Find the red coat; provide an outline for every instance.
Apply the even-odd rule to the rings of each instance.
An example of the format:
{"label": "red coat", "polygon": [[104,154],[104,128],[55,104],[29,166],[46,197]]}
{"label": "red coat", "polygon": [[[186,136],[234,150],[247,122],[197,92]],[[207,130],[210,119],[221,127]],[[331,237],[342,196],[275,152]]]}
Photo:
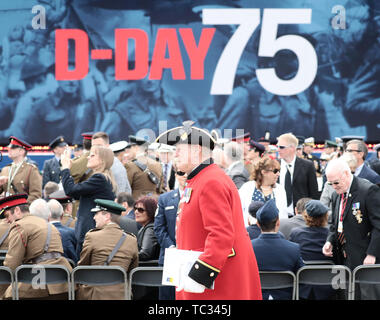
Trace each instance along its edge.
{"label": "red coat", "polygon": [[[230,178],[214,163],[204,168],[193,177],[188,180],[187,188],[191,188],[190,200],[182,204],[177,221],[176,241],[178,249],[192,250],[204,252],[193,266],[189,276],[198,282],[207,286],[214,281],[214,291],[206,288],[203,294],[191,293],[181,291],[176,293],[176,300],[185,299],[196,300],[200,299],[241,300],[256,300],[262,298],[260,281],[257,263],[249,236],[244,225],[241,203],[238,191]],[[185,194],[182,200],[186,198]]]}

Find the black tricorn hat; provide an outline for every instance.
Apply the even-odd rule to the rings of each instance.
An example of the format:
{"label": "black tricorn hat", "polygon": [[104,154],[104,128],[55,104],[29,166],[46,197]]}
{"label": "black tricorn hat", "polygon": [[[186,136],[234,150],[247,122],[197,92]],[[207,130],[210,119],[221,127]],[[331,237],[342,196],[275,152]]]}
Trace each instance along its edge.
{"label": "black tricorn hat", "polygon": [[177,127],[170,129],[163,133],[159,135],[155,142],[162,143],[170,145],[180,144],[190,144],[203,146],[207,147],[211,150],[213,150],[215,146],[216,142],[214,138],[210,133],[203,129],[193,126],[194,122],[189,120],[183,122],[183,126]]}

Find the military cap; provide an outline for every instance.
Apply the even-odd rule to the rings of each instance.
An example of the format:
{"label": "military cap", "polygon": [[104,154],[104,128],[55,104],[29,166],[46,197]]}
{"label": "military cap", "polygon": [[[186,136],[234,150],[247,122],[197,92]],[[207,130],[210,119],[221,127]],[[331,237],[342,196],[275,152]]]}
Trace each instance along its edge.
{"label": "military cap", "polygon": [[332,147],[333,148],[337,148],[338,146],[339,145],[335,142],[330,140],[326,140],[324,146],[326,148]]}
{"label": "military cap", "polygon": [[119,215],[124,211],[126,211],[126,209],[121,205],[111,200],[99,199],[95,199],[96,207],[91,209],[91,212],[107,211],[107,212]]}
{"label": "military cap", "polygon": [[124,141],[118,141],[109,145],[110,149],[114,152],[119,152],[124,150],[128,147],[129,143],[128,142],[123,140]]}
{"label": "military cap", "polygon": [[128,138],[129,138],[129,142],[131,146],[134,145],[142,145],[146,143],[150,143],[148,141],[144,139],[133,135],[129,135]]}
{"label": "military cap", "polygon": [[12,136],[9,138],[10,142],[9,146],[10,148],[15,147],[22,148],[28,151],[32,149],[32,145],[20,139],[13,136]]}
{"label": "military cap", "polygon": [[275,220],[279,215],[279,211],[277,207],[274,199],[270,199],[257,211],[256,216],[256,217],[260,224],[260,222],[267,222]]}
{"label": "military cap", "polygon": [[51,148],[52,150],[56,147],[61,147],[66,146],[68,145],[63,136],[59,136],[57,137],[49,143],[50,150]]}
{"label": "military cap", "polygon": [[259,142],[265,142],[269,143],[270,141],[270,132],[268,131],[266,131],[264,137],[261,137],[259,140]]}
{"label": "military cap", "polygon": [[256,218],[257,211],[265,204],[263,201],[252,201],[249,206],[248,209],[249,214],[253,217]]}
{"label": "military cap", "polygon": [[309,146],[313,146],[315,145],[315,141],[314,137],[308,137],[310,138],[306,138],[304,141],[304,145]]}
{"label": "military cap", "polygon": [[364,136],[342,136],[341,138],[344,143],[345,143],[351,140],[360,140],[364,141]]}
{"label": "military cap", "polygon": [[316,217],[321,216],[327,213],[329,209],[328,207],[324,205],[321,201],[317,200],[311,200],[306,204],[305,208],[308,215],[312,217]]}
{"label": "military cap", "polygon": [[161,145],[160,143],[157,149],[157,152],[163,153],[167,152],[168,153],[174,152],[175,151],[175,147],[173,146],[161,143]]}
{"label": "military cap", "polygon": [[260,155],[265,152],[265,146],[251,139],[249,142],[250,144],[250,148],[255,150],[259,152],[260,154]]}
{"label": "military cap", "polygon": [[15,207],[19,205],[27,204],[27,200],[28,196],[27,194],[16,194],[14,195],[9,196],[2,198],[0,198],[0,219],[4,219],[5,218],[4,214],[5,210],[7,210],[13,207]]}
{"label": "military cap", "polygon": [[380,149],[380,143],[375,145],[374,144],[373,148],[376,152],[377,151]]}
{"label": "military cap", "polygon": [[231,138],[231,141],[241,141],[243,140],[245,142],[249,142],[250,138],[250,132],[246,132],[248,133],[245,133],[241,135],[236,136]]}
{"label": "military cap", "polygon": [[81,134],[84,140],[91,140],[93,135],[93,132],[85,132]]}
{"label": "military cap", "polygon": [[192,121],[185,121],[182,126],[170,129],[158,136],[156,142],[160,143],[164,143],[170,145],[174,145],[178,143],[185,144],[190,144],[204,146],[210,148],[210,150],[213,150],[216,143],[215,139],[206,130],[193,126],[194,122]]}
{"label": "military cap", "polygon": [[83,144],[79,143],[75,143],[73,147],[74,147],[74,151],[82,150],[83,148]]}
{"label": "military cap", "polygon": [[73,198],[65,194],[66,193],[62,190],[58,190],[48,195],[49,200],[53,199],[58,201],[58,202],[62,204],[67,203],[69,203],[73,201]]}

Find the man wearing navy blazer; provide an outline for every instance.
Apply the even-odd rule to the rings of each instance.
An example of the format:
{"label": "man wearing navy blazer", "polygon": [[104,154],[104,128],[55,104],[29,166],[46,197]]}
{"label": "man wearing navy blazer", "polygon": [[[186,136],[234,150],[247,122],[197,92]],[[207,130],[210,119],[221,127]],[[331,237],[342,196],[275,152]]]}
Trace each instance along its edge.
{"label": "man wearing navy blazer", "polygon": [[[163,194],[159,196],[158,205],[154,223],[154,231],[160,246],[160,252],[158,264],[162,266],[164,263],[165,248],[176,247],[176,242],[175,233],[178,205],[186,180],[186,175],[179,175],[176,172],[176,178],[178,182],[179,188]],[[159,300],[175,300],[175,287],[169,286],[159,287]]]}
{"label": "man wearing navy blazer", "polygon": [[345,152],[352,153],[355,157],[357,161],[357,167],[354,174],[357,177],[366,179],[371,182],[375,184],[380,184],[380,175],[378,174],[365,163],[365,160],[368,154],[368,149],[365,143],[361,140],[357,139],[354,139],[347,142]]}
{"label": "man wearing navy blazer", "polygon": [[[256,215],[257,221],[262,231],[261,235],[256,239],[252,240],[252,244],[258,265],[259,271],[291,271],[295,274],[297,273],[298,269],[304,265],[301,255],[299,245],[284,239],[284,237],[278,233],[280,223],[279,222],[278,209],[273,198],[264,204],[257,212]],[[276,289],[274,290],[263,290],[263,300],[269,299],[270,297],[276,300],[291,300],[291,289]]]}
{"label": "man wearing navy blazer", "polygon": [[69,227],[64,226],[60,223],[63,216],[63,207],[56,199],[52,199],[48,201],[48,206],[50,210],[50,215],[48,219],[50,223],[52,223],[58,230],[61,236],[62,244],[64,252],[64,257],[71,259],[75,263],[77,263],[78,259],[76,252],[76,248],[77,242],[74,229]]}
{"label": "man wearing navy blazer", "polygon": [[49,143],[49,148],[54,152],[54,157],[50,159],[45,161],[43,167],[43,173],[42,190],[47,182],[51,181],[59,183],[61,179],[60,172],[61,174],[60,167],[60,157],[64,151],[67,144],[65,141],[63,136],[59,136]]}
{"label": "man wearing navy blazer", "polygon": [[[292,133],[287,133],[278,137],[278,143],[277,143],[279,155],[281,162],[281,168],[279,180],[279,184],[284,185],[287,194],[288,216],[291,217],[294,215],[294,208],[299,199],[307,197],[308,198],[319,200],[320,196],[318,190],[318,186],[315,167],[312,161],[303,159],[296,156],[296,149],[298,145],[298,140]],[[289,186],[287,183],[287,175],[289,171]]]}

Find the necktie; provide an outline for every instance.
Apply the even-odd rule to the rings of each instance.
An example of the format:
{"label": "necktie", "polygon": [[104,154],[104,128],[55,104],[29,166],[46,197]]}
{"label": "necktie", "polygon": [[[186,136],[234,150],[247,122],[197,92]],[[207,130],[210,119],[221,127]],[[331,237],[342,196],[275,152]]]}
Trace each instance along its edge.
{"label": "necktie", "polygon": [[338,239],[341,245],[343,246],[345,243],[345,238],[343,230],[343,217],[347,202],[347,193],[343,193],[341,197],[341,208],[339,220],[339,224],[341,225],[341,230],[342,231],[338,230]]}
{"label": "necktie", "polygon": [[291,175],[289,169],[290,166],[291,168],[291,165],[288,165],[287,170],[285,177],[285,187],[287,199],[287,206],[289,206],[292,202],[292,188]]}

